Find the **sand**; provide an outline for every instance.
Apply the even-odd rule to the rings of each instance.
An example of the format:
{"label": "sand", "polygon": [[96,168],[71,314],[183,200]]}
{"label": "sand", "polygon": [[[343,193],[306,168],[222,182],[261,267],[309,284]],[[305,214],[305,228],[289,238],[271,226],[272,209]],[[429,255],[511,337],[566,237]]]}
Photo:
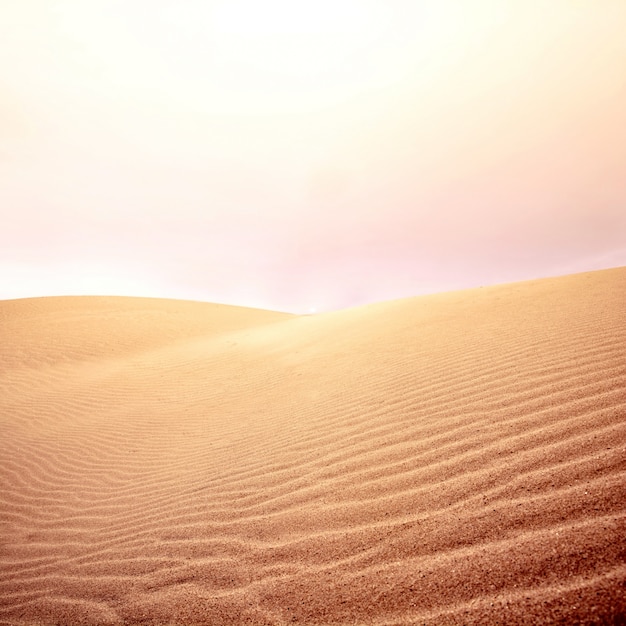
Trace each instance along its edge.
{"label": "sand", "polygon": [[626,624],[626,268],[616,269],[393,301],[310,317],[193,302],[106,297],[39,298],[0,302],[0,624],[381,624]]}

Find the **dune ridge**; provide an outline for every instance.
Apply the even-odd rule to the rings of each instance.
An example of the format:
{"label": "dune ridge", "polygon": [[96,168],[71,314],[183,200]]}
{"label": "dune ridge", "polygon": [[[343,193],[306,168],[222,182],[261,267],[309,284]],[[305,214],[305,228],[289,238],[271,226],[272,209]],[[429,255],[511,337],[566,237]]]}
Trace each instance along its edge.
{"label": "dune ridge", "polygon": [[568,276],[392,301],[308,317],[222,305],[137,298],[41,298],[0,302],[0,624],[438,624],[625,624],[626,612],[626,267]]}

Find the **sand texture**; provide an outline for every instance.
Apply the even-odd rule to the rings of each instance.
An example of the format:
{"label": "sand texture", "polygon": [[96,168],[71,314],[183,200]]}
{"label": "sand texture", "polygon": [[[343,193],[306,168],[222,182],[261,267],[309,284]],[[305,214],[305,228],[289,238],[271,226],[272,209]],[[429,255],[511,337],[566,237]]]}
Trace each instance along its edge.
{"label": "sand texture", "polygon": [[0,625],[121,624],[467,624],[626,624],[626,268],[380,303],[311,317],[211,304],[150,299],[78,297],[0,301]]}

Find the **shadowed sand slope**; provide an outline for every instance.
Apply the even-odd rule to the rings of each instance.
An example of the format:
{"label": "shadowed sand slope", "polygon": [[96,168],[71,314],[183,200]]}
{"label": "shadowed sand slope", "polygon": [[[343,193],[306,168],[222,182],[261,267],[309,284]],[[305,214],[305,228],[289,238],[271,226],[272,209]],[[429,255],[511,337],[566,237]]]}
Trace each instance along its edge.
{"label": "shadowed sand slope", "polygon": [[198,303],[124,298],[49,298],[0,302],[0,624],[473,624],[626,623],[626,268],[381,303],[312,317]]}

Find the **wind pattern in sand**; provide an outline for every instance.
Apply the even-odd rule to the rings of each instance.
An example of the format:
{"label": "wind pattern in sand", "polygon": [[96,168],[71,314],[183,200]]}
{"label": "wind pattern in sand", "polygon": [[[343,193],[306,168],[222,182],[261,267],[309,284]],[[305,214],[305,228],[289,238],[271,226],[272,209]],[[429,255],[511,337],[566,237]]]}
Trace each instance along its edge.
{"label": "wind pattern in sand", "polygon": [[299,316],[211,304],[145,299],[91,297],[30,299],[0,302],[0,624],[475,624],[626,623],[626,268],[394,301],[313,316]]}

